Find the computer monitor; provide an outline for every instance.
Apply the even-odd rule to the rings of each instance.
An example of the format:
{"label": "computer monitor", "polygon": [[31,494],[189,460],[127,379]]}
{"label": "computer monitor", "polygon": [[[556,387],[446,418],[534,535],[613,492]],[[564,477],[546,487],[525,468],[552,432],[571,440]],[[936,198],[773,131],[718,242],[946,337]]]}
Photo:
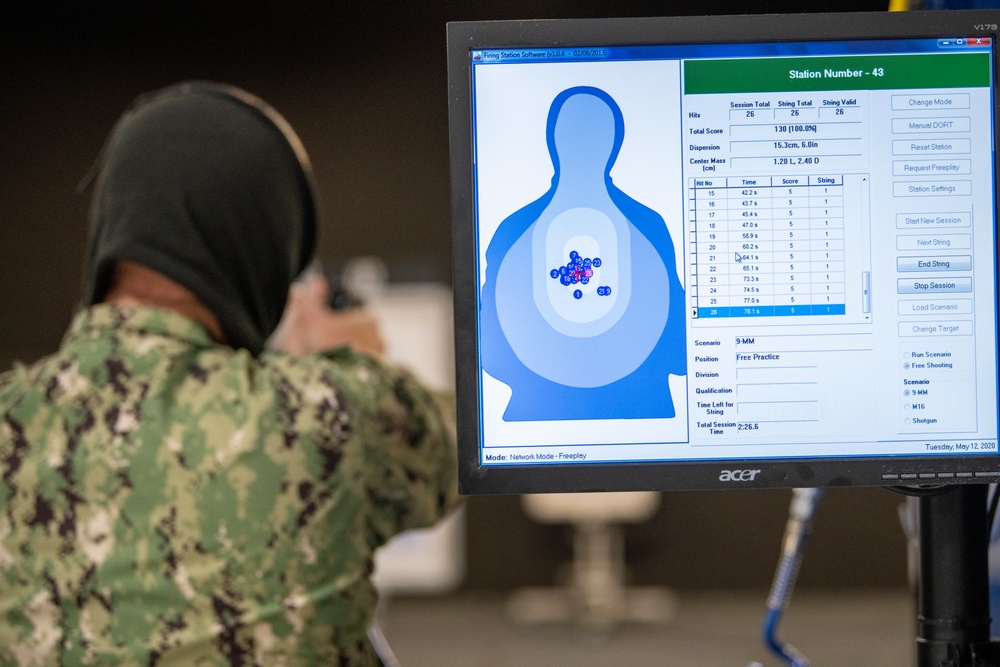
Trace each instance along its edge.
{"label": "computer monitor", "polygon": [[998,448],[997,150],[997,11],[954,11],[477,22],[449,23],[448,38],[460,485],[463,493],[501,493],[983,483],[1000,480]]}

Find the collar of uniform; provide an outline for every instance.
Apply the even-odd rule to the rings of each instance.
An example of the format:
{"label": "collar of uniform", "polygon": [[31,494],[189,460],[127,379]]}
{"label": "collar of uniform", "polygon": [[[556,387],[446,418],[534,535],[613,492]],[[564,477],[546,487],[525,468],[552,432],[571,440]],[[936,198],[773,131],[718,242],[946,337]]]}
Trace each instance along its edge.
{"label": "collar of uniform", "polygon": [[89,338],[111,332],[120,333],[126,331],[147,335],[159,335],[181,340],[198,347],[208,347],[218,345],[201,325],[186,317],[172,310],[143,306],[121,306],[104,303],[100,303],[82,310],[76,314],[66,336],[67,340]]}

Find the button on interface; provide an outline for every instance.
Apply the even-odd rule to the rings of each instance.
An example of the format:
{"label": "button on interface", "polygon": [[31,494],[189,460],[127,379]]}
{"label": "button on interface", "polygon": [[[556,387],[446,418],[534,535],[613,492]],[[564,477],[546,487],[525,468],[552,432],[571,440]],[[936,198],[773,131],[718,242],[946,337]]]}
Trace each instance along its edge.
{"label": "button on interface", "polygon": [[967,293],[972,291],[972,277],[967,277],[950,278],[902,278],[897,280],[897,294],[918,294]]}
{"label": "button on interface", "polygon": [[961,256],[949,256],[901,257],[897,259],[897,271],[902,272],[915,272],[926,271],[930,272],[947,271],[970,271],[972,267],[972,257],[968,255]]}

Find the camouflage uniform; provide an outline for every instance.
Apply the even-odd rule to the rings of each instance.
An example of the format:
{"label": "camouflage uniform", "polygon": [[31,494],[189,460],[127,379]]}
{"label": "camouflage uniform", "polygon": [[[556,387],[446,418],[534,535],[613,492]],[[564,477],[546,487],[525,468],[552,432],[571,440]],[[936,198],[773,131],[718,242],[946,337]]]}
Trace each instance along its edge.
{"label": "camouflage uniform", "polygon": [[0,377],[0,665],[378,665],[365,633],[377,598],[369,580],[373,550],[400,530],[432,524],[453,500],[455,467],[451,430],[430,396],[411,377],[344,349],[299,360],[267,351],[259,357],[213,343],[200,326],[171,311],[98,305],[78,314],[58,354]]}

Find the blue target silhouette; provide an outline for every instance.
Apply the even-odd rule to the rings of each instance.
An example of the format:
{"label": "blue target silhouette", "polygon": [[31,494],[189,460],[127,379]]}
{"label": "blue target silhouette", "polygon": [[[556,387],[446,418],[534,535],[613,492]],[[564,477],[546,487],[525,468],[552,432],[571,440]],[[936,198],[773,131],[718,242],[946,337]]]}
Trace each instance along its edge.
{"label": "blue target silhouette", "polygon": [[544,195],[502,221],[486,250],[486,279],[482,290],[480,339],[484,371],[511,387],[512,395],[503,417],[507,421],[572,419],[671,418],[675,413],[667,376],[686,374],[684,293],[676,272],[674,248],[663,217],[616,188],[610,175],[624,139],[625,125],[621,110],[610,95],[595,87],[574,87],[557,94],[548,113],[546,139],[554,171],[551,186]]}

